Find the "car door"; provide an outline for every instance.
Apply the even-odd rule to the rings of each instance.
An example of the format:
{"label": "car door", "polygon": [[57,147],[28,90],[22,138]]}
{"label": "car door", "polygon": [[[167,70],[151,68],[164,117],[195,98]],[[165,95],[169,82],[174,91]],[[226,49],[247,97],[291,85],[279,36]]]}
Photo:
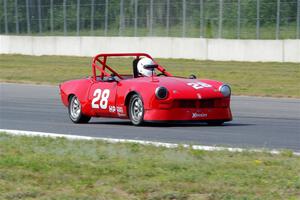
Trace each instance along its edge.
{"label": "car door", "polygon": [[117,82],[107,82],[97,81],[92,84],[90,89],[89,92],[89,100],[91,107],[93,113],[98,116],[109,117],[115,117],[116,115],[116,100]]}

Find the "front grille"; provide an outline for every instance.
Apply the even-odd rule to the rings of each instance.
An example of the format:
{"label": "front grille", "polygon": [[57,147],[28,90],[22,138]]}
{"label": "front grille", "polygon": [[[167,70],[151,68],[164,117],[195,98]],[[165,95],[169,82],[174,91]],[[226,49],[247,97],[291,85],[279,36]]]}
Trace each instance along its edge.
{"label": "front grille", "polygon": [[213,99],[209,100],[200,100],[200,108],[211,108],[215,107],[215,100]]}
{"label": "front grille", "polygon": [[173,107],[182,108],[211,108],[228,107],[229,105],[229,99],[227,98],[223,98],[225,99],[210,99],[192,100],[175,100],[173,104]]}
{"label": "front grille", "polygon": [[178,103],[179,104],[178,107],[183,108],[196,108],[197,106],[197,101],[193,100],[179,100]]}

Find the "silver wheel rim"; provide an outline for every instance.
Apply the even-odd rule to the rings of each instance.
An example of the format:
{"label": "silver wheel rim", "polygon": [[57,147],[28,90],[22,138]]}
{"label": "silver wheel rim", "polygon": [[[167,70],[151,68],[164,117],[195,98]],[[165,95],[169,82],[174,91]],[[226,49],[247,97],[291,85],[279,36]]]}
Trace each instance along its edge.
{"label": "silver wheel rim", "polygon": [[71,116],[73,119],[77,119],[80,115],[81,111],[81,107],[80,103],[77,98],[78,97],[73,97],[72,102],[71,100],[70,111]]}
{"label": "silver wheel rim", "polygon": [[133,121],[137,121],[136,122],[141,120],[143,116],[143,104],[141,100],[142,99],[137,98],[133,100],[131,108],[131,114]]}

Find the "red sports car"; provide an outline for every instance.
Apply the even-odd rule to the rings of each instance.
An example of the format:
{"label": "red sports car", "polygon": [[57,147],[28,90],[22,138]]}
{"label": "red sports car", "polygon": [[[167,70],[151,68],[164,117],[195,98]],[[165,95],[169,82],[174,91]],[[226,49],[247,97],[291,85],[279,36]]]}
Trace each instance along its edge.
{"label": "red sports car", "polygon": [[[92,76],[77,80],[68,81],[60,84],[60,91],[62,102],[68,109],[70,119],[75,123],[87,123],[93,117],[108,117],[130,119],[134,125],[140,125],[144,122],[163,122],[186,121],[201,121],[216,125],[220,125],[227,121],[233,120],[230,108],[230,102],[231,90],[229,86],[218,81],[211,80],[197,79],[193,74],[189,78],[177,77],[173,76],[168,72],[163,67],[156,63],[150,55],[143,53],[118,53],[116,54],[98,54],[93,58],[92,67]],[[122,57],[133,57],[133,74],[118,74],[112,67],[108,66],[107,61],[110,57]]]}

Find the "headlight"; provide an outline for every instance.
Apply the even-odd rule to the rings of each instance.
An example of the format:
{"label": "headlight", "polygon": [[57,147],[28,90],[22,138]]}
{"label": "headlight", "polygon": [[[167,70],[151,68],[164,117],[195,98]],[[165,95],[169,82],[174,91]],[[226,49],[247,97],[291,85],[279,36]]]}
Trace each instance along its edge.
{"label": "headlight", "polygon": [[157,89],[156,87],[155,93],[156,97],[161,100],[164,99],[166,99],[168,95],[168,90],[164,87],[158,87]]}
{"label": "headlight", "polygon": [[219,87],[219,91],[224,95],[222,96],[227,97],[231,95],[231,90],[230,86],[225,84],[226,85],[222,85]]}

